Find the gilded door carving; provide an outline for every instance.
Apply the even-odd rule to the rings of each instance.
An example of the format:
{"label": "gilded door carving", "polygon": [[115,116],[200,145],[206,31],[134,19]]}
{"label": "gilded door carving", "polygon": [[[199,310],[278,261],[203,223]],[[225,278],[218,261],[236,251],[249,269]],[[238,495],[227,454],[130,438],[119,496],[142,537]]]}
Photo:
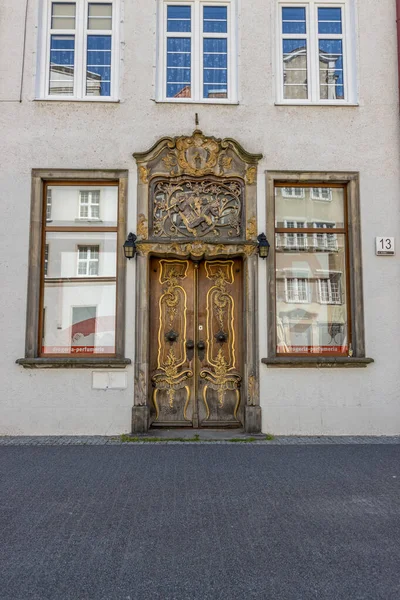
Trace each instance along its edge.
{"label": "gilded door carving", "polygon": [[242,328],[242,276],[243,264],[241,259],[195,261],[176,259],[153,259],[151,261],[150,368],[151,388],[150,408],[152,426],[180,426],[207,427],[216,426],[239,427],[243,421],[241,400]]}

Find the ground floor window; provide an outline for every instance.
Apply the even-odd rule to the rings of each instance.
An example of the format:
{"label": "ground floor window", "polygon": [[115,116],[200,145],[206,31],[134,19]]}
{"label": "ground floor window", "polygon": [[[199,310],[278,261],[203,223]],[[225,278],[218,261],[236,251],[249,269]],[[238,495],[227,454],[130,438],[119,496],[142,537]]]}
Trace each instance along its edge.
{"label": "ground floor window", "polygon": [[268,173],[268,230],[270,238],[275,240],[270,267],[272,309],[270,315],[273,334],[269,343],[270,356],[364,356],[364,343],[361,270],[361,254],[358,200],[358,175],[351,172],[340,181],[340,175],[314,173],[306,182],[301,173]]}
{"label": "ground floor window", "polygon": [[[44,217],[32,223],[30,258],[30,282],[28,292],[28,305],[27,357],[96,357],[123,357],[123,314],[122,305],[124,294],[124,260],[121,248],[125,238],[124,214],[126,179],[124,174],[115,173],[108,179],[96,178],[96,172],[61,172],[59,178],[41,171],[34,173],[35,184],[31,210]],[[51,220],[48,219],[49,207],[48,198],[51,198]]]}

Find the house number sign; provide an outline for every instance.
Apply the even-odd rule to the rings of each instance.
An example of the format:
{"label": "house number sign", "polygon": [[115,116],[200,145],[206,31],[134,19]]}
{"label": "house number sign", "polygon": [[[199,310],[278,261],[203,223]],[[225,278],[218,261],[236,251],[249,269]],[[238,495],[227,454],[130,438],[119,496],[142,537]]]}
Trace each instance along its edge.
{"label": "house number sign", "polygon": [[395,237],[376,237],[376,255],[395,255]]}

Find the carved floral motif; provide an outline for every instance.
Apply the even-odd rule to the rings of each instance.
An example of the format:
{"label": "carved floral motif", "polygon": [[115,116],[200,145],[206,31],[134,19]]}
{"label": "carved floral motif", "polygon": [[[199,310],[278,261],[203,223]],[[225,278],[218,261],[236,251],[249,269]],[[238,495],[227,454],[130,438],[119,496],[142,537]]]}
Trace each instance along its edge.
{"label": "carved floral motif", "polygon": [[148,182],[148,178],[150,174],[150,169],[146,168],[145,166],[141,165],[139,168],[139,173],[140,179],[143,184],[147,184]]}
{"label": "carved floral motif", "polygon": [[138,236],[145,241],[148,237],[147,219],[143,213],[142,213],[138,215],[137,232]]}
{"label": "carved floral motif", "polygon": [[253,217],[248,221],[246,232],[246,239],[250,239],[255,238],[257,231],[256,219],[257,218]]}
{"label": "carved floral motif", "polygon": [[248,185],[252,185],[255,184],[256,180],[257,172],[257,167],[253,166],[252,166],[248,168],[246,172],[246,182]]}

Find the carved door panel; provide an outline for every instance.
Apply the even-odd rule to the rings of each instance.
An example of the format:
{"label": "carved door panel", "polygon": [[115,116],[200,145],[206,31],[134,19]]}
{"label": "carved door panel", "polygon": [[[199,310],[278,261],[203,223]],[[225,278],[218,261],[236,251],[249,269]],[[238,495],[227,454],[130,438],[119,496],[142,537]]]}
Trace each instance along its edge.
{"label": "carved door panel", "polygon": [[239,426],[243,420],[240,394],[242,351],[242,259],[194,261],[177,259],[158,259],[152,258],[150,264],[150,374],[152,385],[150,404],[151,421],[153,426],[186,426],[201,427],[224,426],[228,427]]}
{"label": "carved door panel", "polygon": [[195,380],[193,368],[194,346],[194,265],[190,260],[168,259],[150,259],[150,373],[152,386],[150,407],[151,421],[156,425],[193,426]]}
{"label": "carved door panel", "polygon": [[[239,426],[243,420],[240,394],[242,353],[242,324],[243,318],[242,295],[242,278],[243,264],[241,258],[232,260],[206,261],[200,264],[199,273],[198,344],[197,361],[199,425],[204,427],[221,426]],[[205,347],[203,351],[201,340],[205,340]]]}

